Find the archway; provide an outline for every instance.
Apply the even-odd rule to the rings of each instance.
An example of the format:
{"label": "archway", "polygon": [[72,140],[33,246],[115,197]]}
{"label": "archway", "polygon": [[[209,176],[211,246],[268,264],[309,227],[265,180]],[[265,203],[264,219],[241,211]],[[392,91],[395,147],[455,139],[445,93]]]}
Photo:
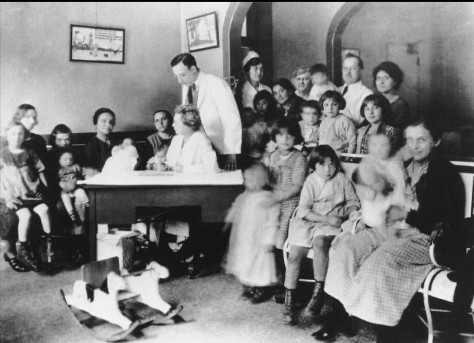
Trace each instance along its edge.
{"label": "archway", "polygon": [[342,84],[342,73],[341,75],[342,63],[341,55],[342,49],[342,36],[350,20],[368,3],[362,2],[358,2],[354,3],[347,3],[342,6],[333,19],[330,25],[328,32],[326,44],[327,65],[330,76],[335,84]]}

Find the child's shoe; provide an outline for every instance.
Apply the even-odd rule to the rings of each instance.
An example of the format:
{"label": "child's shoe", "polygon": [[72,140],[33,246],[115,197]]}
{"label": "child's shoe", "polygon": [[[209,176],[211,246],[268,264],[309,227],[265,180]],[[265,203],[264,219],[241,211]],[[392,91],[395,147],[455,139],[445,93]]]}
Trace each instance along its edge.
{"label": "child's shoe", "polygon": [[17,246],[17,258],[20,262],[24,264],[32,270],[38,273],[41,269],[39,263],[33,260],[30,256],[30,252],[28,249],[26,242],[20,242]]}
{"label": "child's shoe", "polygon": [[271,292],[269,287],[256,287],[252,297],[250,301],[254,304],[258,304],[268,300],[272,297],[272,292]]}
{"label": "child's shoe", "polygon": [[241,295],[243,299],[247,300],[251,300],[255,292],[255,288],[244,285],[243,286],[242,294]]}

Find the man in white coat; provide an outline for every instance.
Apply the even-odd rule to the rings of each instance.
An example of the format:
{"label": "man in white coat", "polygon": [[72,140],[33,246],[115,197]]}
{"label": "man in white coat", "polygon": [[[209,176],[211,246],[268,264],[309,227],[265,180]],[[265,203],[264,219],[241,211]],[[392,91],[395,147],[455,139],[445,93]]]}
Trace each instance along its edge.
{"label": "man in white coat", "polygon": [[342,113],[352,120],[356,128],[360,126],[364,119],[361,117],[360,111],[363,100],[369,95],[373,94],[373,91],[366,87],[361,80],[362,76],[361,72],[363,68],[363,62],[360,57],[349,52],[343,59],[342,71],[343,79],[345,83],[342,87],[339,88],[339,91],[343,96],[346,102],[346,106]]}
{"label": "man in white coat", "polygon": [[195,58],[190,53],[184,53],[172,58],[171,65],[174,75],[182,86],[182,104],[194,104],[199,110],[203,129],[211,141],[218,154],[218,160],[220,168],[224,167],[227,170],[236,170],[236,155],[241,153],[242,128],[239,111],[230,86],[222,79],[213,75],[202,72],[197,66]]}

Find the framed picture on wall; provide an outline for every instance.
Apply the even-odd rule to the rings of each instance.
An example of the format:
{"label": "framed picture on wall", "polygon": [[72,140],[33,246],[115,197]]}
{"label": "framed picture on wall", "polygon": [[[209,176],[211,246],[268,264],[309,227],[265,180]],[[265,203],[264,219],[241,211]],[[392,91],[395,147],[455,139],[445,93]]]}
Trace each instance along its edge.
{"label": "framed picture on wall", "polygon": [[70,36],[70,61],[77,62],[86,62],[113,63],[124,64],[125,46],[125,29],[83,26],[81,25],[71,25]]}
{"label": "framed picture on wall", "polygon": [[190,52],[219,47],[219,46],[217,15],[216,11],[211,13],[191,18],[186,20],[186,28],[188,43],[188,48]]}

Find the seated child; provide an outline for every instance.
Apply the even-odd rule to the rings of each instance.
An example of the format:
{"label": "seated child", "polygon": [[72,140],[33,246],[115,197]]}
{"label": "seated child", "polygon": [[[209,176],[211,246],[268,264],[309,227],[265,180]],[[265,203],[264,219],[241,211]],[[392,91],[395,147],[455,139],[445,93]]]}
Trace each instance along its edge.
{"label": "seated child", "polygon": [[[361,200],[361,215],[364,224],[368,226],[383,230],[387,227],[402,229],[406,227],[401,220],[399,221],[393,219],[389,222],[391,216],[389,212],[395,211],[398,209],[407,211],[411,209],[417,210],[417,202],[413,191],[406,181],[406,176],[399,156],[393,156],[393,148],[389,137],[383,134],[377,134],[369,137],[368,148],[369,155],[363,158],[358,166],[354,171],[352,178],[356,185],[357,193]],[[397,230],[390,230],[387,234],[396,235]]]}
{"label": "seated child", "polygon": [[336,235],[340,233],[342,222],[349,217],[353,211],[357,211],[360,206],[353,184],[342,172],[339,160],[333,149],[327,145],[320,145],[312,151],[310,164],[314,165],[315,171],[306,178],[301,194],[299,204],[290,222],[289,233],[289,255],[285,279],[286,299],[285,304],[284,321],[289,324],[294,324],[296,320],[294,297],[294,293],[297,287],[301,264],[311,248],[313,249],[313,268],[315,283],[313,294],[303,313],[303,319],[307,320],[313,316],[318,315],[324,304],[324,284],[329,261],[329,251],[332,241]]}
{"label": "seated child", "polygon": [[103,173],[111,174],[116,173],[123,172],[132,171],[136,168],[138,161],[139,156],[136,148],[132,139],[126,137],[121,144],[116,146],[112,148],[111,154],[112,156],[108,158],[102,170]]}
{"label": "seated child", "polygon": [[311,78],[313,86],[312,87],[309,96],[309,100],[314,100],[319,101],[322,94],[329,90],[336,90],[337,88],[328,78],[327,71],[327,67],[323,64],[320,63],[313,65],[310,69]]}
{"label": "seated child", "polygon": [[263,121],[267,123],[268,129],[272,129],[271,128],[277,118],[276,105],[275,100],[272,94],[265,90],[257,92],[254,98],[253,102],[255,111],[259,121]]}
{"label": "seated child", "polygon": [[301,115],[302,119],[299,123],[301,130],[302,135],[304,140],[302,152],[307,155],[309,155],[310,149],[314,147],[318,144],[319,127],[319,123],[321,115],[318,102],[313,100],[308,100],[303,103],[301,107]]}
{"label": "seated child", "polygon": [[252,164],[259,162],[262,158],[265,148],[267,136],[266,134],[267,130],[267,124],[260,118],[258,118],[252,108],[244,108],[241,115],[242,125],[242,138],[241,161],[241,168],[245,169]]}
{"label": "seated child", "polygon": [[278,226],[279,205],[271,190],[269,169],[262,164],[254,164],[245,170],[244,174],[245,192],[238,196],[232,206],[225,221],[232,225],[226,269],[228,273],[235,275],[243,286],[243,296],[250,299],[255,304],[269,299],[272,295],[270,288],[278,282],[274,253],[273,251],[276,241],[276,234]]}
{"label": "seated child", "polygon": [[[59,171],[58,169],[59,186],[61,190],[61,199],[69,215],[72,222],[78,226],[76,227],[82,231],[82,225],[85,220],[85,207],[89,207],[89,200],[86,192],[82,189],[77,187],[77,181],[82,178],[82,169],[78,164],[74,164],[74,159],[72,151],[66,148],[58,152],[58,157]],[[80,218],[76,218],[76,211],[79,217]],[[75,199],[73,207],[73,198]],[[79,234],[83,232],[75,232]]]}
{"label": "seated child", "polygon": [[168,150],[169,146],[167,145],[162,145],[162,146],[156,149],[156,152],[154,156],[150,158],[147,162],[146,169],[149,170],[167,171],[166,162],[166,157]]}
{"label": "seated child", "polygon": [[48,251],[50,252],[51,246],[51,242],[50,238],[51,228],[49,209],[45,202],[45,197],[44,193],[47,182],[44,174],[45,166],[36,154],[31,150],[23,148],[25,133],[24,127],[19,123],[11,122],[6,130],[7,141],[8,145],[1,150],[0,159],[0,197],[7,207],[15,211],[18,217],[18,243],[16,259],[11,253],[4,256],[14,270],[19,271],[15,263],[19,261],[20,267],[26,267],[37,272],[40,270],[40,261],[34,258],[31,250],[27,243],[28,235],[31,223],[32,211],[34,211],[40,218],[43,229],[47,236]]}
{"label": "seated child", "polygon": [[354,153],[356,149],[356,130],[352,121],[341,113],[339,112],[344,109],[346,105],[346,102],[342,95],[336,91],[327,91],[321,96],[319,104],[323,115],[319,131],[319,145],[328,145],[338,153]]}

